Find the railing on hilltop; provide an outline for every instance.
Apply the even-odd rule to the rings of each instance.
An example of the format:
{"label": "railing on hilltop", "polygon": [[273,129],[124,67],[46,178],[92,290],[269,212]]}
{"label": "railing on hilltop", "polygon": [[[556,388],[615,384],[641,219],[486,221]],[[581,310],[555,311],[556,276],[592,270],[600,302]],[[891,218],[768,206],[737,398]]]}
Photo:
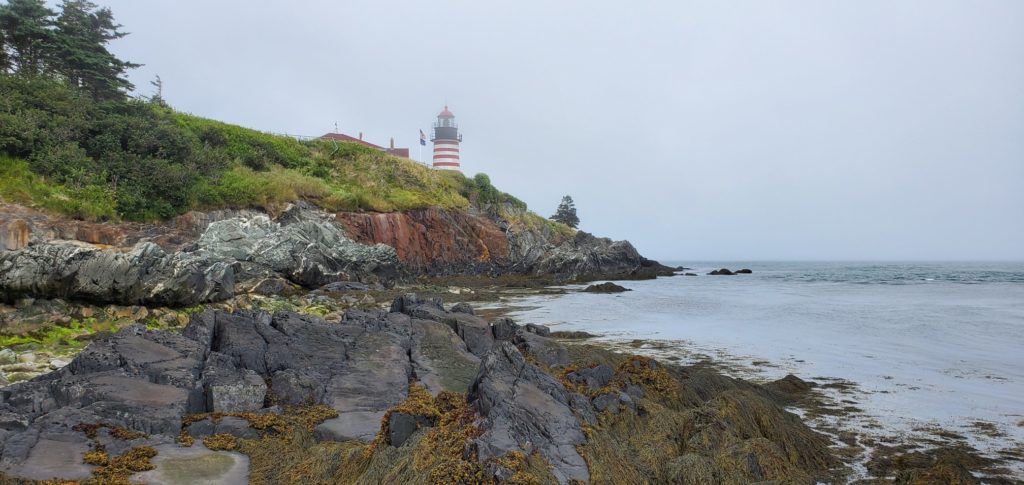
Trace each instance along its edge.
{"label": "railing on hilltop", "polygon": [[[321,136],[316,136],[298,135],[283,133],[265,132],[265,133],[276,136],[288,137],[304,142],[312,141],[321,139]],[[431,165],[426,161],[407,158],[422,165],[430,167]],[[328,138],[322,140],[332,142],[336,151],[337,149],[338,140]]]}

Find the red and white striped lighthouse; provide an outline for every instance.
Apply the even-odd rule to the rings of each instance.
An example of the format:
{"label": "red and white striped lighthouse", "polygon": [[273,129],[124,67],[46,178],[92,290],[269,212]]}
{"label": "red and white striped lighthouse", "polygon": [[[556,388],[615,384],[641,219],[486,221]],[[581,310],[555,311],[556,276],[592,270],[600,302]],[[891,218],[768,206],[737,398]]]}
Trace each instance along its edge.
{"label": "red and white striped lighthouse", "polygon": [[454,116],[448,109],[447,104],[443,111],[438,115],[431,140],[434,144],[433,153],[433,167],[439,169],[460,170],[460,166],[459,145],[462,140],[462,136],[458,133],[458,129],[457,125],[454,121]]}

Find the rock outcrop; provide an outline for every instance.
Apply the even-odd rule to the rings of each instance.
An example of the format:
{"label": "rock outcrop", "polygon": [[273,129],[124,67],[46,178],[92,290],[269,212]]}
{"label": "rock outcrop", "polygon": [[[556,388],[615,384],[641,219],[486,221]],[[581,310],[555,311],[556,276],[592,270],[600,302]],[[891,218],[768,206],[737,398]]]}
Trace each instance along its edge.
{"label": "rock outcrop", "polygon": [[674,271],[641,256],[629,242],[598,238],[581,231],[572,237],[567,237],[542,224],[536,227],[526,224],[523,211],[512,207],[504,207],[495,211],[427,209],[385,214],[339,213],[337,219],[357,241],[367,244],[382,243],[395,248],[400,259],[413,271],[439,276],[458,274],[499,274],[512,273],[547,276],[558,282],[617,277],[628,279],[671,275]]}
{"label": "rock outcrop", "polygon": [[153,242],[140,242],[128,248],[106,248],[74,241],[38,241],[17,250],[0,252],[0,285],[6,298],[13,299],[22,295],[78,299],[129,304],[189,305],[231,298],[238,290],[280,290],[283,280],[306,287],[315,287],[338,280],[389,281],[400,275],[400,264],[393,249],[384,245],[366,246],[348,239],[341,228],[318,211],[300,204],[287,211],[275,222],[262,214],[210,222],[197,241],[179,250],[166,251]]}
{"label": "rock outcrop", "polygon": [[522,443],[528,443],[528,452],[537,451],[552,465],[552,472],[561,484],[574,480],[588,482],[589,475],[586,463],[575,447],[586,442],[580,424],[570,407],[570,393],[553,377],[528,362],[515,346],[506,341],[499,344],[484,357],[469,394],[470,402],[483,418],[480,427],[483,433],[473,441],[481,461],[495,458],[513,451],[522,452]]}
{"label": "rock outcrop", "polygon": [[672,274],[671,270],[641,256],[629,242],[597,238],[581,231],[569,238],[543,224],[528,225],[521,209],[505,208],[501,217],[489,211],[429,209],[380,214],[352,213],[328,214],[300,201],[275,218],[253,211],[193,212],[161,224],[107,224],[61,219],[16,206],[0,205],[0,287],[7,302],[20,297],[66,298],[109,303],[183,306],[227,299],[238,293],[278,294],[294,285],[311,288],[342,280],[387,284],[406,275],[513,274],[540,276],[554,283],[601,278],[645,278]]}
{"label": "rock outcrop", "polygon": [[464,211],[431,208],[394,213],[340,213],[336,215],[338,221],[345,227],[355,240],[365,244],[385,244],[394,248],[402,262],[412,270],[435,275],[488,272],[493,268],[506,268],[512,263],[508,240],[504,231],[491,219]]}
{"label": "rock outcrop", "polygon": [[532,268],[533,273],[554,275],[558,280],[567,281],[602,279],[640,279],[674,275],[674,270],[640,255],[633,245],[627,241],[613,241],[607,238],[599,238],[580,230],[573,238],[555,247],[541,257]]}
{"label": "rock outcrop", "polygon": [[631,290],[611,282],[599,283],[601,284],[590,285],[583,289],[582,292],[593,293],[617,293],[626,292]]}
{"label": "rock outcrop", "polygon": [[[409,294],[395,299],[390,311],[349,310],[339,321],[288,312],[206,310],[193,316],[181,334],[150,330],[137,324],[95,341],[63,369],[0,389],[0,477],[85,479],[95,471],[90,450],[113,454],[133,449],[224,461],[236,481],[243,479],[249,462],[241,457],[202,449],[192,452],[177,451],[175,441],[202,437],[213,450],[237,440],[262,440],[277,428],[253,423],[275,423],[286,406],[318,404],[332,411],[310,426],[308,438],[288,446],[316,446],[315,442],[374,442],[389,454],[435,453],[416,444],[432,427],[462,421],[464,441],[450,443],[451,459],[501,481],[514,477],[511,467],[523,472],[522,459],[540,460],[547,480],[565,483],[590,481],[595,465],[606,479],[608,463],[595,461],[593,435],[584,434],[585,427],[613,426],[618,415],[638,420],[651,413],[682,409],[674,420],[690,419],[670,433],[689,433],[689,450],[719,476],[738,480],[779,478],[778,469],[802,479],[819,472],[831,459],[820,443],[826,442],[767,399],[775,392],[698,372],[676,381],[652,360],[638,358],[618,366],[574,364],[567,348],[549,338],[546,326],[521,325],[504,318],[488,323],[463,304],[446,309],[440,301]],[[443,408],[419,412],[411,399],[434,398],[466,409],[453,417],[440,418]],[[767,469],[718,468],[759,461]],[[158,468],[144,476],[161,476],[163,463],[176,463],[169,458],[153,461]],[[361,467],[341,468],[337,473],[360,473]],[[669,394],[674,386],[690,386]],[[451,440],[451,434],[430,438]]]}

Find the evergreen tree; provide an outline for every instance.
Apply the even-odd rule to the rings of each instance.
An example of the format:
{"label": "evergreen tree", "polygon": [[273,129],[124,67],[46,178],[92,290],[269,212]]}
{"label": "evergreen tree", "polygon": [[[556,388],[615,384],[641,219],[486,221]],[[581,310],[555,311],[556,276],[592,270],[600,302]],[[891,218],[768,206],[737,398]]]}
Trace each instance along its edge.
{"label": "evergreen tree", "polygon": [[577,228],[580,221],[576,213],[576,210],[574,202],[571,196],[567,195],[563,197],[557,209],[556,213],[549,218],[550,219],[567,225],[573,228]]}
{"label": "evergreen tree", "polygon": [[157,90],[154,94],[150,99],[151,102],[160,106],[167,106],[167,105],[163,98],[163,84],[162,80],[159,75],[156,75],[154,80],[149,83]]}
{"label": "evergreen tree", "polygon": [[11,65],[9,64],[11,63],[9,55],[7,51],[6,33],[0,28],[0,74],[7,73],[10,69]]}
{"label": "evergreen tree", "polygon": [[54,34],[52,17],[55,13],[46,6],[43,0],[9,0],[6,5],[0,5],[0,31],[9,53],[0,55],[0,67],[15,66],[17,72],[28,75],[33,75],[46,72],[48,59],[51,55],[54,45]]}
{"label": "evergreen tree", "polygon": [[140,65],[120,60],[106,49],[110,41],[124,37],[128,34],[120,31],[121,25],[115,23],[112,13],[109,8],[100,8],[87,0],[64,0],[61,6],[61,12],[56,21],[56,48],[57,70],[71,85],[83,88],[90,92],[98,99],[108,99],[122,97],[124,92],[133,88],[132,84],[124,77],[126,71]]}

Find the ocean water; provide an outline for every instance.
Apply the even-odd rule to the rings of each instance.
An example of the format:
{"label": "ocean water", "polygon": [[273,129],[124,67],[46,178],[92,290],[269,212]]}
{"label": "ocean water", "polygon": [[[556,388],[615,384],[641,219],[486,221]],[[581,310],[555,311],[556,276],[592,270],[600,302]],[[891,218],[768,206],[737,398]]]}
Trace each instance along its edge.
{"label": "ocean water", "polygon": [[[676,262],[702,276],[617,282],[634,291],[611,295],[572,292],[566,295],[525,297],[512,302],[527,309],[512,313],[517,320],[600,334],[606,340],[652,339],[662,341],[661,354],[676,352],[686,360],[702,354],[737,366],[739,376],[764,380],[779,378],[789,373],[821,382],[837,378],[855,383],[858,390],[853,401],[864,411],[842,425],[889,434],[914,434],[933,426],[957,430],[983,449],[996,452],[1024,441],[1024,263],[891,263]],[[706,272],[719,267],[752,269],[753,275],[707,276]],[[992,436],[977,432],[976,421],[993,424],[1003,436]]]}

